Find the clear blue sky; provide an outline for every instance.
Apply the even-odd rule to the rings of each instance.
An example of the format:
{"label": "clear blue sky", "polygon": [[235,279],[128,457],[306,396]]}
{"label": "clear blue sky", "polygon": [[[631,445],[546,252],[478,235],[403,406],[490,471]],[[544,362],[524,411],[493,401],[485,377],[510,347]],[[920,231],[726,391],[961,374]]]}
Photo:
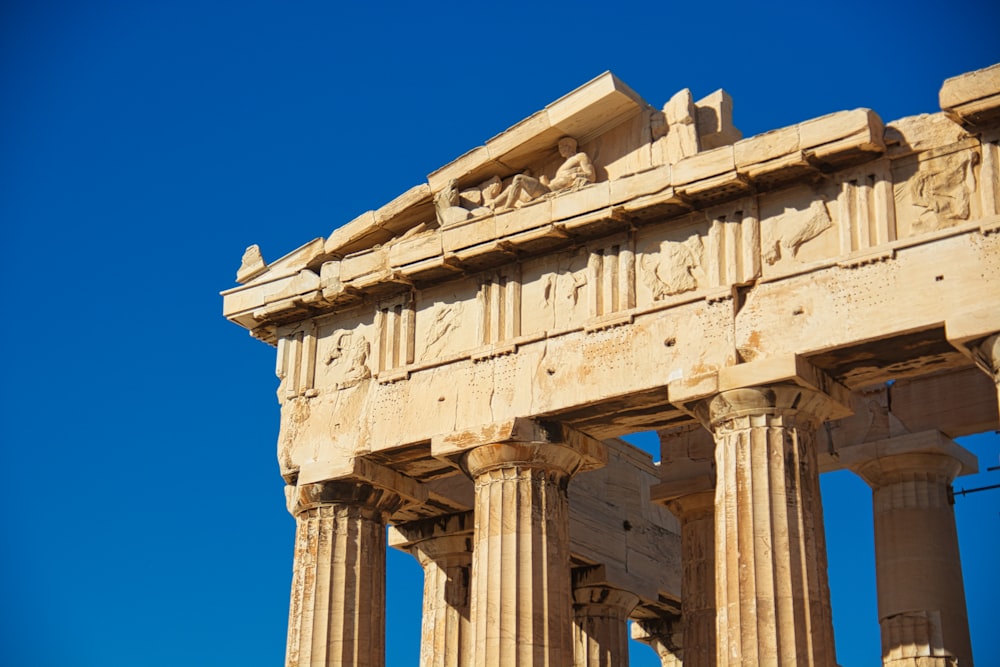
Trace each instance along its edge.
{"label": "clear blue sky", "polygon": [[[293,535],[275,459],[278,418],[273,350],[222,318],[219,291],[231,286],[245,246],[258,242],[269,261],[392,199],[440,166],[609,68],[655,106],[686,86],[698,97],[724,87],[735,99],[736,123],[747,136],[838,110],[871,106],[886,120],[937,110],[937,93],[944,78],[1000,61],[998,5],[991,2],[696,3],[471,3],[189,2],[7,0],[0,7],[0,269],[5,358],[1,402],[0,663],[20,667],[255,667],[282,663]],[[845,666],[879,665],[869,491],[845,472],[823,480],[839,660]],[[978,665],[1000,664],[997,612],[1000,491],[959,498],[956,505]],[[389,665],[417,665],[421,574],[409,555],[390,553]],[[993,435],[970,444],[985,466],[998,464],[999,440]],[[632,665],[656,665],[651,650],[635,649]],[[957,486],[998,482],[995,474]]]}

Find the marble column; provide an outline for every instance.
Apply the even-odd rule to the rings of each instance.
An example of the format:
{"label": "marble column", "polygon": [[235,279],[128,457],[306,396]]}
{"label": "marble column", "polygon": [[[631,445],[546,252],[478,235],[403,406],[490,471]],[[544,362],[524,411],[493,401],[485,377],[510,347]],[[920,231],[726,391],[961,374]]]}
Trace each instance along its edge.
{"label": "marble column", "polygon": [[661,667],[681,667],[686,664],[682,647],[683,623],[677,618],[663,618],[661,619],[647,619],[633,621],[631,628],[631,638],[639,642],[646,644],[655,651],[661,662]]}
{"label": "marble column", "polygon": [[963,467],[962,461],[945,453],[916,452],[877,457],[851,468],[873,488],[873,503],[879,619],[881,629],[883,664],[887,667],[951,667],[956,663],[962,667],[970,667],[973,662],[955,518],[949,488]]}
{"label": "marble column", "polygon": [[628,638],[628,617],[640,600],[635,594],[606,585],[585,583],[573,587],[574,613],[573,638],[574,642],[574,667],[629,667]]}
{"label": "marble column", "polygon": [[385,659],[385,524],[387,515],[399,507],[402,501],[398,494],[366,483],[350,481],[332,481],[289,487],[289,506],[297,524],[286,659],[286,667],[383,667]]}
{"label": "marble column", "polygon": [[392,546],[406,550],[417,558],[424,570],[424,583],[420,663],[420,667],[464,667],[471,664],[471,644],[470,607],[473,524],[472,513],[462,513],[404,523],[390,529],[389,539]]}
{"label": "marble column", "polygon": [[713,667],[716,663],[715,534],[715,501],[714,442],[711,434],[699,425],[659,431],[661,447],[661,483],[651,489],[651,499],[666,506],[680,523],[682,576],[681,599],[683,638],[683,658],[685,667]]}
{"label": "marble column", "polygon": [[572,611],[567,488],[570,479],[583,462],[582,456],[570,447],[557,444],[521,443],[484,444],[469,451],[465,458],[465,468],[474,481],[475,493],[472,612],[473,626],[473,664],[477,667],[564,667],[573,663]]}
{"label": "marble column", "polygon": [[782,384],[725,391],[700,403],[695,409],[716,440],[715,549],[718,665],[810,665],[832,667],[836,664],[815,440],[815,429],[829,415],[830,405],[827,396],[795,385]]}
{"label": "marble column", "polygon": [[685,667],[714,667],[716,660],[715,537],[715,490],[693,493],[677,497],[670,501],[667,506],[679,520],[681,528],[682,579],[683,657]]}

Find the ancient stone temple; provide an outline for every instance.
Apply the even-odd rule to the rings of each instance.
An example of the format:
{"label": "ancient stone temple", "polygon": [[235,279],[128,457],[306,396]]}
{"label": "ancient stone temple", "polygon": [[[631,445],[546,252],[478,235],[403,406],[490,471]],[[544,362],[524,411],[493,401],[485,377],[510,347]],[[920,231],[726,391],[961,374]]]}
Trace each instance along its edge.
{"label": "ancient stone temple", "polygon": [[[384,665],[387,545],[412,553],[425,572],[421,666],[627,666],[629,633],[657,650],[664,665],[836,665],[818,475],[848,467],[872,487],[883,664],[896,667],[969,666],[972,658],[950,483],[978,464],[953,438],[997,428],[1000,313],[1000,71],[1000,65],[944,81],[940,112],[885,123],[871,110],[842,111],[745,139],[734,126],[731,99],[723,90],[697,101],[684,89],[657,109],[608,72],[439,169],[401,196],[268,264],[252,245],[224,302],[225,316],[277,350],[281,423],[278,458],[296,528],[286,665]],[[640,430],[660,433],[661,462],[617,438]]]}

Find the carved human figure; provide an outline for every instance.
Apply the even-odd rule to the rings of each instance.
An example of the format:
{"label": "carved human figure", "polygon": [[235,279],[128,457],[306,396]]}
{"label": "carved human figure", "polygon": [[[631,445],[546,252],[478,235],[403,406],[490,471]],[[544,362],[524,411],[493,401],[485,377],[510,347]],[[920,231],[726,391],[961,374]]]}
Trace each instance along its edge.
{"label": "carved human figure", "polygon": [[433,321],[427,334],[426,345],[422,358],[429,359],[439,355],[446,344],[448,334],[457,329],[461,321],[461,301],[453,304],[437,303],[434,310]]}
{"label": "carved human figure", "polygon": [[652,291],[655,300],[697,289],[698,285],[697,274],[701,274],[701,264],[702,244],[700,236],[694,234],[683,242],[669,241],[662,241],[659,256],[645,256],[642,261],[646,282]]}
{"label": "carved human figure", "polygon": [[594,167],[586,153],[579,151],[576,140],[571,137],[564,137],[558,141],[559,154],[566,159],[550,181],[545,175],[535,178],[529,171],[515,176],[510,185],[501,195],[497,208],[513,208],[520,204],[527,203],[549,193],[555,193],[577,188],[596,181],[596,173]]}
{"label": "carved human figure", "polygon": [[327,355],[324,361],[327,367],[336,362],[342,364],[341,368],[345,369],[337,385],[338,390],[355,386],[361,381],[371,377],[371,371],[368,365],[368,361],[370,354],[370,343],[362,336],[355,337],[351,332],[343,332],[338,336],[332,351]]}

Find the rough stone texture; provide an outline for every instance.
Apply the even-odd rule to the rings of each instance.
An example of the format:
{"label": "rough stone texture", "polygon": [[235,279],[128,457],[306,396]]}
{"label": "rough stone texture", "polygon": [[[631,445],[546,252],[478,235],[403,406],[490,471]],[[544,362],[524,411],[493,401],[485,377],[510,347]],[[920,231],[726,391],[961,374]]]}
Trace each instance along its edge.
{"label": "rough stone texture", "polygon": [[573,595],[574,623],[573,627],[574,665],[578,667],[629,667],[628,637],[628,617],[639,601],[638,595],[607,586],[581,583],[574,586]]}
{"label": "rough stone texture", "polygon": [[380,667],[385,663],[385,516],[399,505],[399,495],[362,484],[334,483],[301,486],[294,491],[292,508],[297,524],[286,663],[288,667],[313,667],[317,665]]}
{"label": "rough stone texture", "polygon": [[392,546],[406,550],[415,555],[424,570],[424,582],[420,661],[420,667],[462,667],[472,664],[470,613],[473,518],[469,512],[444,517],[404,523],[390,528],[389,541]]}
{"label": "rough stone texture", "polygon": [[887,666],[948,665],[949,661],[964,666],[973,664],[956,525],[950,490],[951,481],[963,470],[963,459],[968,460],[957,445],[951,444],[948,453],[941,452],[941,436],[930,432],[919,440],[905,439],[895,453],[888,452],[859,464],[854,470],[873,488],[873,501],[879,616],[882,635],[883,664]]}
{"label": "rough stone texture", "polygon": [[698,407],[716,437],[716,602],[718,613],[717,659],[719,665],[790,664],[832,667],[836,665],[826,566],[824,533],[813,431],[828,412],[828,399],[820,394],[789,385],[725,391]]}
{"label": "rough stone texture", "polygon": [[569,562],[569,521],[566,490],[569,479],[580,466],[581,456],[570,448],[558,445],[515,445],[499,443],[477,447],[468,453],[466,466],[476,485],[475,528],[473,566],[473,617],[477,619],[473,649],[473,666],[482,667],[497,665],[555,667],[569,664],[573,661],[571,588]]}
{"label": "rough stone texture", "polygon": [[[724,90],[696,102],[686,89],[656,108],[607,72],[427,176],[426,181],[269,264],[256,246],[245,252],[235,288],[223,292],[224,315],[277,349],[280,472],[296,499],[319,485],[356,485],[399,497],[392,507],[339,500],[292,508],[299,523],[289,639],[290,664],[373,664],[380,660],[382,601],[373,577],[381,576],[382,541],[354,553],[339,538],[380,541],[375,529],[474,512],[473,596],[468,620],[477,664],[569,664],[572,647],[570,569],[603,567],[604,585],[639,598],[630,615],[646,627],[685,614],[670,634],[648,634],[667,664],[675,659],[682,625],[691,665],[710,655],[708,585],[682,584],[709,571],[707,535],[678,541],[679,524],[662,506],[669,502],[689,531],[706,520],[704,495],[714,485],[716,620],[719,664],[765,664],[779,660],[834,664],[817,474],[894,456],[903,439],[934,431],[951,438],[998,428],[1000,301],[1000,65],[948,79],[940,91],[942,112],[884,122],[868,108],[837,112],[741,139]],[[967,613],[958,597],[882,613],[889,659],[926,664],[970,652],[955,639]],[[612,438],[636,432],[685,430],[693,443],[699,418],[716,433],[715,455],[666,448],[658,471],[646,456]],[[460,605],[428,602],[424,629],[446,627],[445,638],[426,639],[428,664],[445,664]],[[879,517],[879,560],[910,538],[900,506]],[[428,597],[451,596],[428,559]],[[941,555],[934,566],[953,580],[958,554]],[[938,509],[921,507],[912,521],[946,524]],[[572,465],[525,454],[573,451]],[[344,604],[330,602],[327,579],[345,587]],[[956,455],[960,474],[976,468],[966,455]],[[406,535],[400,546],[422,553]]]}

